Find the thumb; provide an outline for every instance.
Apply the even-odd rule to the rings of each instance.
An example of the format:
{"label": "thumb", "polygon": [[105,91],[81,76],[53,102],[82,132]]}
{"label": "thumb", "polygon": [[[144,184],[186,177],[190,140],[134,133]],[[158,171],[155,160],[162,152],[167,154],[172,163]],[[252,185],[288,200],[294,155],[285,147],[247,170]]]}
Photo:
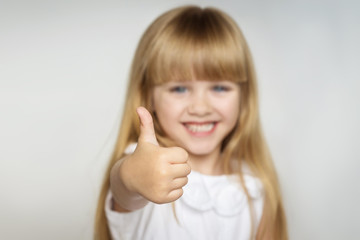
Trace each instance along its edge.
{"label": "thumb", "polygon": [[143,107],[138,107],[136,110],[139,117],[140,123],[140,131],[139,142],[148,142],[158,146],[159,145],[156,138],[154,127],[153,120],[151,115],[147,109]]}

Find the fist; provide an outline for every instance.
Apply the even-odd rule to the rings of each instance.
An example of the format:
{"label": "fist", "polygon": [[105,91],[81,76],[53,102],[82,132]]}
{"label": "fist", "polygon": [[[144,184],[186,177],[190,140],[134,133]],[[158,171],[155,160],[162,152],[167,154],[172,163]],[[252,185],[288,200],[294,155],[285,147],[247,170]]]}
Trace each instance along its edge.
{"label": "fist", "polygon": [[159,146],[156,138],[152,116],[145,108],[140,107],[136,109],[140,120],[140,134],[137,147],[132,155],[130,156],[122,163],[123,181],[128,189],[141,195],[148,200],[159,204],[173,202],[182,196],[183,192],[183,188],[188,182],[187,176],[191,171],[188,161],[188,153],[183,149],[179,147],[164,148]]}

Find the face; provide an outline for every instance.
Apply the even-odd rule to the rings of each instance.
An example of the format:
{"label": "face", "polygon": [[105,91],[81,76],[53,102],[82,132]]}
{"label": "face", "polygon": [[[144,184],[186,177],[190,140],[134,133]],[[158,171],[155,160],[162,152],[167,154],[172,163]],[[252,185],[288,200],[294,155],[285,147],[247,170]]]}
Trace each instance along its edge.
{"label": "face", "polygon": [[240,88],[238,84],[230,81],[196,81],[176,82],[169,82],[155,87],[153,91],[153,110],[156,114],[159,122],[166,134],[181,147],[188,151],[190,155],[202,156],[220,152],[222,142],[235,126],[238,119],[240,108]]}

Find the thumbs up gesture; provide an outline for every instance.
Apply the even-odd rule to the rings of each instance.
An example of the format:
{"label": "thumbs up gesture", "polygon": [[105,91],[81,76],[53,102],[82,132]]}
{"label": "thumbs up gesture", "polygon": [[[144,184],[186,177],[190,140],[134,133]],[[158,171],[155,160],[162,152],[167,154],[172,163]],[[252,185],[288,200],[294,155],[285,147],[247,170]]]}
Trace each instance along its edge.
{"label": "thumbs up gesture", "polygon": [[156,139],[152,116],[146,108],[140,107],[136,109],[140,120],[140,134],[137,147],[132,155],[122,163],[123,181],[128,190],[139,194],[148,200],[157,203],[166,203],[174,201],[183,195],[182,187],[186,185],[188,181],[187,176],[191,171],[188,161],[188,153],[183,149],[179,147],[172,147],[168,148],[160,147]]}

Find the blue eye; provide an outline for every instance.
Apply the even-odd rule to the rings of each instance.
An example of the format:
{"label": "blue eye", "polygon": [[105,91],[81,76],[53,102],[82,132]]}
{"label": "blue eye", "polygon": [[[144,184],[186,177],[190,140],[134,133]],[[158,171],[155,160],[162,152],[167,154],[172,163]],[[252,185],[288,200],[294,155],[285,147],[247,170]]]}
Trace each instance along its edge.
{"label": "blue eye", "polygon": [[177,86],[170,89],[171,92],[179,93],[183,93],[187,91],[187,88],[183,86]]}
{"label": "blue eye", "polygon": [[217,92],[222,92],[230,90],[226,87],[221,85],[217,85],[213,87],[213,90]]}

